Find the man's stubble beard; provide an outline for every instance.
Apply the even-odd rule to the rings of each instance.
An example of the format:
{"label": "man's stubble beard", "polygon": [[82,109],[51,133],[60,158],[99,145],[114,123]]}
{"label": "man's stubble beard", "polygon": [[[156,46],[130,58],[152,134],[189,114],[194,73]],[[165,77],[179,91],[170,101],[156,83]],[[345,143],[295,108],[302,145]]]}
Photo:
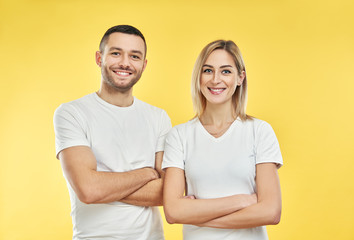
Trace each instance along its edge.
{"label": "man's stubble beard", "polygon": [[[118,86],[115,82],[113,78],[109,73],[109,69],[108,71],[107,68],[103,67],[101,72],[104,83],[105,82],[112,88],[110,89],[121,92],[126,92],[130,90],[139,80],[140,79],[142,74],[142,70],[140,71],[129,70],[132,71],[132,74],[135,74],[135,77],[131,79],[129,83],[127,85],[123,86]],[[120,69],[122,70],[126,70],[128,69]]]}

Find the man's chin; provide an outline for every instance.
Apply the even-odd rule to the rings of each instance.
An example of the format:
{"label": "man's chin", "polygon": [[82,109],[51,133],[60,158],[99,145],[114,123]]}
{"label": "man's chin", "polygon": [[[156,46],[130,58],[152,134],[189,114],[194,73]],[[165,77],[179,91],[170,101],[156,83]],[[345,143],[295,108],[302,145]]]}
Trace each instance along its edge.
{"label": "man's chin", "polygon": [[137,82],[132,82],[125,84],[121,84],[113,83],[109,84],[111,87],[113,91],[113,89],[115,90],[123,93],[126,92],[130,91],[132,88],[136,83]]}
{"label": "man's chin", "polygon": [[109,76],[107,76],[103,78],[108,88],[109,88],[113,91],[118,91],[123,93],[126,92],[130,91],[133,86],[137,83],[140,77],[140,75],[137,79],[135,75],[135,78],[125,79],[117,79],[113,76],[107,77]]}

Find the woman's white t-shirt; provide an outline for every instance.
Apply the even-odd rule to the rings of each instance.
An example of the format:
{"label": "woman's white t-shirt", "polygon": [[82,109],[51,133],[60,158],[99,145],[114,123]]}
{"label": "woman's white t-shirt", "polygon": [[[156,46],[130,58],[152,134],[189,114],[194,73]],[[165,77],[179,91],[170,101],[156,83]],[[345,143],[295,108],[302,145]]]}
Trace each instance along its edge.
{"label": "woman's white t-shirt", "polygon": [[[226,132],[221,137],[216,138],[209,134],[197,117],[189,122],[177,126],[172,129],[166,138],[164,158],[162,165],[163,169],[170,167],[176,167],[184,170],[185,174],[188,191],[186,195],[193,195],[198,199],[203,199],[218,198],[238,194],[250,194],[256,192],[256,186],[255,182],[256,172],[256,164],[270,162],[276,163],[280,168],[283,162],[278,142],[275,134],[271,126],[264,121],[257,119],[242,121],[239,118],[234,121]],[[195,240],[220,239],[226,240],[231,239],[254,240],[258,240],[268,239],[265,226],[245,229],[222,229],[184,225],[183,234],[185,240],[191,239]]]}

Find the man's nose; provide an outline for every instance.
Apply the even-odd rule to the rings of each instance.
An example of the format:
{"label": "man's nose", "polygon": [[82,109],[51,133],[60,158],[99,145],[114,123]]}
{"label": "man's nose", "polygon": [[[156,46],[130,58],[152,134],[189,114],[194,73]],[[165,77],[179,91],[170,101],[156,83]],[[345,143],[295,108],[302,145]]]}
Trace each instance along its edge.
{"label": "man's nose", "polygon": [[123,54],[120,59],[119,65],[124,68],[125,68],[129,67],[130,63],[129,65],[129,56],[128,56],[124,54]]}

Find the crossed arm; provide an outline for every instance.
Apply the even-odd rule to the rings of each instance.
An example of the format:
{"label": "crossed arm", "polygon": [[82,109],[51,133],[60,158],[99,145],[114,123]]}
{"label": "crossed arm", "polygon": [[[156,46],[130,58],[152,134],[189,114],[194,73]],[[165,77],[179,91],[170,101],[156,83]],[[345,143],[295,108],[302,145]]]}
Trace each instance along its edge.
{"label": "crossed arm", "polygon": [[76,194],[81,201],[88,204],[95,203],[106,203],[116,201],[121,201],[130,204],[141,206],[157,206],[162,204],[162,178],[159,174],[161,167],[163,152],[157,152],[155,158],[157,170],[148,167],[126,172],[101,172],[97,171],[97,163],[94,155],[91,149],[85,146],[77,146],[65,149],[59,153],[59,158],[65,175]]}
{"label": "crossed arm", "polygon": [[256,195],[242,194],[234,195],[226,197],[211,199],[197,199],[184,197],[185,187],[185,179],[184,170],[172,167],[168,169],[167,167],[164,185],[164,192],[163,202],[165,215],[167,222],[172,223],[191,224],[196,225],[207,222],[219,217],[232,213],[248,206],[256,203]]}
{"label": "crossed arm", "polygon": [[281,198],[280,187],[276,165],[273,163],[256,164],[256,171],[257,201],[250,199],[250,195],[234,195],[226,198],[208,199],[184,199],[183,196],[185,182],[184,177],[184,171],[176,168],[168,168],[166,172],[164,191],[164,209],[166,218],[169,223],[176,223],[191,224],[204,227],[225,228],[236,229],[243,228],[247,228],[265,225],[276,224],[280,221],[281,207]]}

